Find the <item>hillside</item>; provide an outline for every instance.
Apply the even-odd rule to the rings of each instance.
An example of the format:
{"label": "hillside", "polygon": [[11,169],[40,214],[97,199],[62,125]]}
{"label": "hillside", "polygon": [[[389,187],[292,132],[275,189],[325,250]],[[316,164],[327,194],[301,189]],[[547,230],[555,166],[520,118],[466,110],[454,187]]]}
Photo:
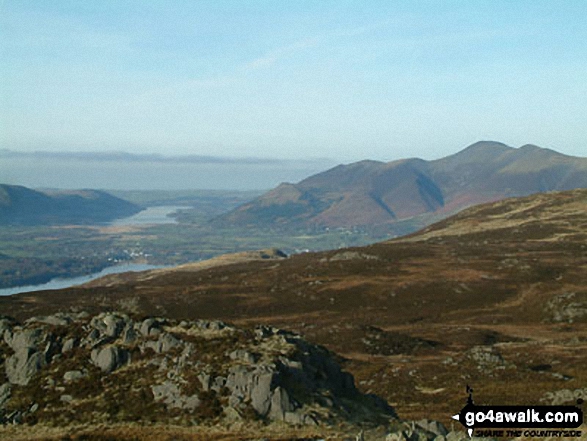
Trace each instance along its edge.
{"label": "hillside", "polygon": [[46,191],[42,192],[19,186],[0,184],[0,225],[46,225],[69,224],[85,224],[107,222],[117,218],[129,216],[141,211],[140,207],[102,191],[92,190],[66,191]]}
{"label": "hillside", "polygon": [[587,158],[570,157],[551,150],[529,145],[516,149],[497,142],[478,142],[455,154],[438,160],[428,161],[413,158],[389,162],[363,161],[347,165],[341,165],[303,180],[296,184],[285,183],[254,200],[216,219],[219,224],[341,227],[393,225],[400,221],[419,217],[415,225],[424,225],[471,205],[510,197],[527,195],[539,192],[565,190],[587,187]]}
{"label": "hillside", "polygon": [[579,396],[587,397],[587,290],[587,189],[580,189],[505,200],[473,207],[410,236],[365,247],[295,255],[285,259],[266,259],[218,266],[182,268],[140,275],[60,291],[27,293],[0,299],[0,310],[18,320],[68,310],[83,310],[93,314],[106,310],[119,310],[138,315],[164,315],[168,318],[222,320],[244,325],[261,323],[295,331],[313,343],[321,344],[345,358],[343,367],[355,376],[358,388],[365,393],[376,393],[386,399],[403,418],[433,417],[449,424],[451,412],[462,407],[465,386],[470,383],[484,403],[519,404],[574,401]]}

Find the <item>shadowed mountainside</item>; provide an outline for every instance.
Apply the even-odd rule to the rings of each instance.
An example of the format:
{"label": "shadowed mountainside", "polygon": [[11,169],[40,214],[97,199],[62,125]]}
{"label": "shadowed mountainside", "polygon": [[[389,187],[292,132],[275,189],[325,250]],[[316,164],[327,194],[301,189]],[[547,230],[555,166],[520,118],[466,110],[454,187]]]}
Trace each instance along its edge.
{"label": "shadowed mountainside", "polygon": [[20,186],[0,184],[0,225],[44,225],[67,224],[82,224],[111,221],[117,218],[129,216],[141,211],[140,207],[102,191],[92,190],[64,191],[38,191]]}
{"label": "shadowed mountainside", "polygon": [[285,226],[313,226],[336,227],[371,226],[390,224],[416,216],[447,215],[468,206],[509,197],[529,195],[533,193],[587,187],[587,158],[570,157],[551,150],[529,145],[516,149],[497,142],[478,142],[458,153],[438,160],[428,161],[413,158],[390,162],[364,161],[336,167],[303,180],[296,184],[285,183],[249,203],[219,217],[216,221],[223,224],[244,225],[278,224]]}
{"label": "shadowed mountainside", "polygon": [[212,267],[186,267],[120,278],[114,285],[107,281],[65,290],[29,293],[0,298],[0,310],[20,320],[64,310],[99,312],[106,310],[121,310],[140,315],[156,314],[179,319],[219,319],[242,325],[262,323],[289,329],[345,357],[344,368],[354,375],[361,392],[381,395],[405,418],[431,417],[450,424],[450,415],[462,407],[467,383],[475,388],[477,401],[496,404],[563,403],[585,395],[587,347],[587,190],[583,189],[511,199],[473,207],[410,236],[365,247],[295,255],[285,259],[265,259]]}

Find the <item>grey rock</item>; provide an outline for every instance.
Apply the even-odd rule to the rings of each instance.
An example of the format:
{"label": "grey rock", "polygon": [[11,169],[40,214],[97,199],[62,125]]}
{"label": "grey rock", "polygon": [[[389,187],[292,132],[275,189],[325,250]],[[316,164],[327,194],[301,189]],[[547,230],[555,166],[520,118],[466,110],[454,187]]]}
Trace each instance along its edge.
{"label": "grey rock", "polygon": [[284,413],[283,420],[287,423],[295,425],[299,425],[306,424],[306,421],[308,416],[302,413],[296,412],[289,412],[289,411]]}
{"label": "grey rock", "polygon": [[245,398],[250,398],[251,406],[262,416],[266,416],[270,408],[272,395],[272,386],[277,372],[265,366],[260,366],[252,372],[237,372],[230,375],[227,380],[227,386],[230,390],[232,385],[233,393],[244,394]]}
{"label": "grey rock", "polygon": [[46,324],[54,326],[66,326],[73,322],[72,318],[65,314],[59,313],[43,317],[34,317],[27,320],[27,323],[35,322],[40,323]]}
{"label": "grey rock", "polygon": [[59,358],[62,351],[62,348],[59,342],[54,335],[50,334],[46,336],[46,341],[45,346],[43,350],[43,354],[45,355],[47,362],[51,362],[54,357],[58,357]]}
{"label": "grey rock", "polygon": [[127,326],[122,333],[121,336],[122,343],[126,345],[129,345],[137,341],[138,337],[138,336],[133,326]]}
{"label": "grey rock", "polygon": [[6,416],[5,421],[14,425],[22,424],[23,420],[23,414],[20,410],[16,410]]}
{"label": "grey rock", "polygon": [[462,441],[469,440],[468,434],[464,432],[460,431],[451,431],[445,436],[447,441]]}
{"label": "grey rock", "polygon": [[281,387],[276,387],[272,394],[271,401],[270,412],[269,416],[275,420],[285,420],[285,413],[291,412],[296,408],[290,399],[289,395],[285,389]]}
{"label": "grey rock", "polygon": [[270,327],[265,325],[260,325],[255,328],[255,336],[259,339],[263,339],[269,337],[273,335],[273,328]]}
{"label": "grey rock", "polygon": [[201,402],[197,395],[186,396],[182,394],[178,386],[174,383],[170,381],[165,381],[164,383],[152,386],[151,388],[155,401],[162,401],[168,408],[178,408],[190,411],[195,410],[201,403]]}
{"label": "grey rock", "polygon": [[415,422],[416,426],[429,432],[437,436],[440,435],[444,436],[448,434],[448,431],[444,425],[438,421],[426,419],[420,420]]}
{"label": "grey rock", "polygon": [[197,375],[197,377],[200,382],[202,386],[202,390],[206,392],[210,390],[211,382],[211,376],[208,374],[203,372]]}
{"label": "grey rock", "polygon": [[32,377],[47,364],[46,356],[41,352],[35,351],[31,348],[22,347],[18,349],[13,355],[6,360],[5,367],[6,376],[11,384],[27,385]]}
{"label": "grey rock", "polygon": [[86,338],[86,340],[90,345],[94,345],[95,343],[99,341],[100,337],[100,331],[94,328],[95,329],[92,329]]}
{"label": "grey rock", "polygon": [[92,349],[91,356],[91,361],[104,372],[109,373],[117,369],[130,361],[130,354],[125,350],[112,345],[108,347]]}
{"label": "grey rock", "polygon": [[2,410],[7,401],[10,399],[11,393],[11,385],[10,383],[6,383],[0,386],[0,410]]}
{"label": "grey rock", "polygon": [[231,423],[238,422],[243,420],[242,416],[239,413],[234,407],[229,405],[223,408],[223,412],[225,417],[226,422]]}
{"label": "grey rock", "polygon": [[14,325],[14,320],[8,317],[0,316],[0,337],[2,337],[5,331],[10,331]]}
{"label": "grey rock", "polygon": [[220,392],[223,387],[225,387],[225,386],[227,382],[227,378],[223,376],[216,376],[210,388],[210,390],[212,390],[216,392]]}
{"label": "grey rock", "polygon": [[578,301],[575,292],[568,292],[555,297],[548,302],[545,308],[545,312],[551,316],[551,320],[555,322],[563,322],[572,323],[577,320],[582,319],[587,313],[587,302]]}
{"label": "grey rock", "polygon": [[159,328],[160,327],[160,323],[157,319],[153,318],[147,318],[140,324],[139,329],[140,334],[144,336],[157,335],[161,332]]}
{"label": "grey rock", "polygon": [[68,338],[70,339],[65,340],[62,347],[62,353],[64,354],[74,349],[78,344],[78,342],[77,338]]}
{"label": "grey rock", "polygon": [[163,333],[159,338],[156,343],[155,352],[160,353],[164,353],[175,347],[181,346],[181,341],[176,338],[172,335],[168,333]]}
{"label": "grey rock", "polygon": [[559,405],[576,402],[577,399],[587,400],[587,388],[582,388],[580,389],[571,390],[569,389],[564,389],[553,392],[547,392],[541,400],[541,401],[549,403],[553,405]]}
{"label": "grey rock", "polygon": [[237,394],[233,394],[229,396],[228,401],[228,405],[233,408],[240,408],[244,402],[244,396],[236,395]]}
{"label": "grey rock", "polygon": [[4,337],[6,343],[16,352],[23,349],[38,349],[44,341],[45,337],[43,330],[39,328],[33,329],[26,329],[13,332],[5,332]]}
{"label": "grey rock", "polygon": [[429,438],[424,431],[415,430],[412,423],[412,427],[392,433],[388,434],[385,439],[387,441],[429,441],[435,438],[433,434]]}
{"label": "grey rock", "polygon": [[[344,372],[326,349],[312,345],[294,334],[273,327],[258,327],[253,338],[248,340],[249,334],[218,321],[185,321],[179,328],[175,321],[158,318],[151,318],[135,323],[121,313],[106,313],[84,319],[75,329],[83,328],[87,337],[69,332],[61,339],[50,333],[51,327],[46,325],[34,330],[35,323],[31,322],[20,327],[7,322],[2,336],[15,352],[5,352],[3,363],[10,383],[0,388],[0,400],[10,400],[10,385],[32,383],[31,377],[46,365],[58,365],[49,373],[52,378],[45,378],[36,386],[50,392],[66,403],[71,401],[76,382],[89,375],[82,363],[65,368],[64,362],[72,362],[70,351],[74,350],[77,355],[85,354],[86,360],[99,368],[103,377],[130,362],[130,351],[151,348],[152,352],[136,368],[148,367],[147,373],[154,399],[168,407],[188,413],[202,406],[200,393],[188,396],[181,391],[187,379],[193,379],[198,390],[213,391],[225,408],[225,421],[239,422],[252,410],[265,419],[298,425],[314,425],[321,421],[334,423],[351,414],[371,416],[392,415],[389,408],[378,406],[373,397],[362,395],[355,389],[353,377]],[[200,339],[219,339],[218,353],[214,352],[214,360],[207,354],[197,354]],[[431,428],[420,428],[418,434],[427,434],[429,439],[439,428]],[[35,407],[33,399],[21,410],[24,417]],[[121,381],[130,381],[125,372],[111,377]],[[8,421],[6,414],[0,411],[0,420]],[[247,347],[240,343],[243,336],[247,336]],[[225,352],[226,344],[235,344]],[[354,401],[354,393],[359,399]]]}
{"label": "grey rock", "polygon": [[113,313],[104,313],[93,318],[90,322],[90,326],[99,331],[100,335],[112,338],[117,338],[125,327],[130,321],[128,317],[124,315]]}
{"label": "grey rock", "polygon": [[65,382],[71,382],[79,380],[84,378],[88,375],[83,372],[79,370],[74,370],[72,371],[67,371],[63,376],[63,378]]}
{"label": "grey rock", "polygon": [[224,322],[220,321],[197,320],[195,323],[196,327],[203,330],[219,331],[223,329],[227,328],[227,326]]}
{"label": "grey rock", "polygon": [[232,360],[238,360],[246,362],[251,364],[256,362],[258,358],[259,357],[243,349],[238,349],[233,351],[229,354],[229,358]]}
{"label": "grey rock", "polygon": [[106,330],[105,334],[110,337],[114,337],[115,338],[119,336],[129,321],[128,317],[115,314],[109,314],[103,317],[103,321],[106,326]]}
{"label": "grey rock", "polygon": [[181,345],[181,341],[180,341],[172,335],[167,333],[165,333],[160,335],[159,339],[155,341],[147,341],[140,346],[142,350],[149,348],[153,350],[157,354],[161,354],[167,352],[171,349]]}
{"label": "grey rock", "polygon": [[505,365],[505,362],[500,352],[494,347],[479,346],[475,346],[468,351],[468,355],[471,359],[477,363],[480,370],[492,370]]}

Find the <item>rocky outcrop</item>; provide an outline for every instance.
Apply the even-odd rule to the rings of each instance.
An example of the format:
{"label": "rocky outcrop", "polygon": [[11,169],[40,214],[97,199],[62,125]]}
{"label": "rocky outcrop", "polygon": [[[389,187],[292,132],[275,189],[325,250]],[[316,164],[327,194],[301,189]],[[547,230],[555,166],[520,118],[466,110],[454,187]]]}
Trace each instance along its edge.
{"label": "rocky outcrop", "polygon": [[587,401],[587,386],[586,388],[574,389],[575,390],[566,389],[562,389],[557,391],[551,392],[547,392],[541,400],[541,401],[552,405],[575,404],[578,400]]}
{"label": "rocky outcrop", "polygon": [[561,322],[572,323],[578,321],[584,320],[587,315],[587,295],[583,293],[568,292],[557,296],[548,301],[544,309],[546,315],[551,322]]}
{"label": "rocky outcrop", "polygon": [[5,361],[5,369],[6,375],[10,383],[21,385],[27,385],[32,376],[34,375],[47,364],[47,358],[51,349],[51,339],[44,335],[41,329],[37,328],[32,329],[18,330],[14,332],[7,330],[4,333],[4,340],[15,353]]}
{"label": "rocky outcrop", "polygon": [[326,349],[309,343],[293,333],[266,326],[248,329],[240,329],[218,321],[176,321],[153,317],[137,320],[123,314],[111,312],[90,317],[86,314],[63,314],[31,319],[22,325],[7,319],[0,320],[3,336],[0,346],[0,422],[11,423],[63,420],[68,414],[72,423],[123,421],[163,421],[167,419],[191,424],[204,421],[244,421],[255,419],[267,422],[276,421],[294,425],[314,425],[353,420],[377,421],[395,419],[395,412],[382,400],[363,395],[356,389],[351,375],[342,371],[340,366]]}

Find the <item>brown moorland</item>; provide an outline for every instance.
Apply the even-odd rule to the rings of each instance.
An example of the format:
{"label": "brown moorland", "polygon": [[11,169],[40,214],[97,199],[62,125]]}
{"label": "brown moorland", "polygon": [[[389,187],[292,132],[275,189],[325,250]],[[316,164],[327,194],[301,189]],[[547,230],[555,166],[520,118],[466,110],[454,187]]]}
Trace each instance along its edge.
{"label": "brown moorland", "polygon": [[134,316],[160,315],[180,319],[218,319],[244,326],[262,323],[290,329],[340,355],[344,368],[354,375],[359,389],[383,396],[402,418],[434,418],[450,426],[450,417],[464,406],[466,384],[473,386],[477,404],[529,404],[570,403],[587,392],[587,189],[535,195],[476,206],[410,236],[365,247],[295,255],[286,259],[270,258],[230,260],[216,267],[186,267],[125,277],[64,290],[27,293],[0,298],[0,312],[20,320],[61,311],[88,311],[123,310]]}

